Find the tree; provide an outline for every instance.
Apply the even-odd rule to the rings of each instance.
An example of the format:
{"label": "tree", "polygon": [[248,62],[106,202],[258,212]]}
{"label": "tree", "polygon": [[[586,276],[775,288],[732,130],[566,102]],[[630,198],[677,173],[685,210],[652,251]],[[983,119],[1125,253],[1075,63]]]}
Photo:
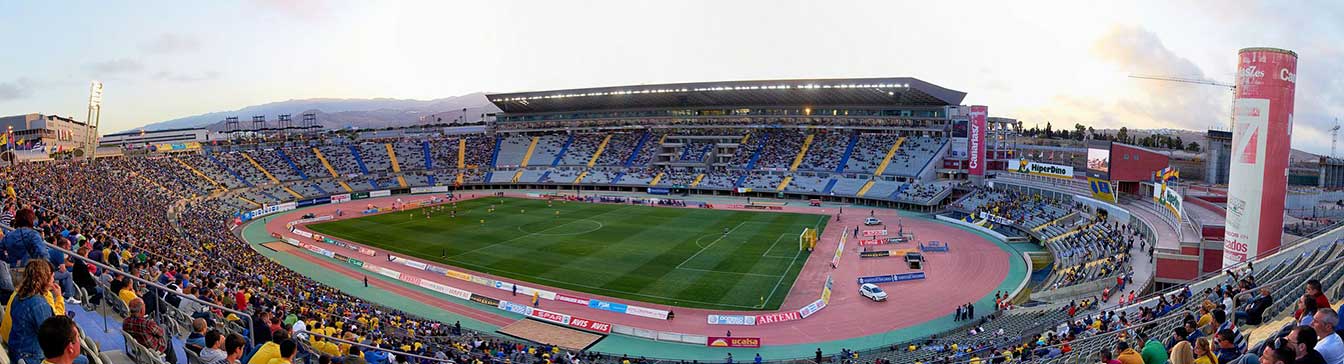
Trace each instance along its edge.
{"label": "tree", "polygon": [[1086,127],[1079,123],[1076,123],[1075,126],[1075,138],[1079,140],[1083,140],[1085,135]]}
{"label": "tree", "polygon": [[1115,140],[1123,142],[1127,142],[1129,137],[1129,133],[1127,129],[1127,127],[1121,127],[1117,134],[1115,136]]}
{"label": "tree", "polygon": [[1048,121],[1044,131],[1045,135],[1045,138],[1049,139],[1053,138],[1052,128],[1052,124]]}
{"label": "tree", "polygon": [[1172,144],[1172,149],[1182,149],[1185,145],[1182,140],[1179,136],[1176,136]]}
{"label": "tree", "polygon": [[1200,144],[1192,141],[1186,146],[1186,150],[1192,152],[1200,152],[1201,148]]}

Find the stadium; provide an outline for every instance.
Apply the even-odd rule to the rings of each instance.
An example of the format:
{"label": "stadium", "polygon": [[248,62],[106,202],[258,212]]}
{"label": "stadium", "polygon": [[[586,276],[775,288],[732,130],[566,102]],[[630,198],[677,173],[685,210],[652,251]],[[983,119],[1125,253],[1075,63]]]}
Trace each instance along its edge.
{"label": "stadium", "polygon": [[[1220,364],[1274,353],[1307,316],[1317,332],[1333,330],[1344,289],[1344,231],[1331,216],[1277,210],[1276,205],[1313,205],[1334,195],[1265,177],[1290,173],[1280,104],[1292,103],[1290,78],[1239,77],[1237,117],[1263,121],[1237,130],[1210,175],[1231,174],[1229,183],[1203,183],[1178,176],[1179,156],[1105,137],[1066,145],[1030,144],[1019,120],[991,115],[986,105],[963,105],[967,93],[911,77],[721,81],[499,93],[485,96],[500,111],[470,125],[420,125],[372,130],[327,130],[314,122],[244,130],[233,117],[223,139],[152,143],[141,131],[137,142],[66,155],[18,151],[8,133],[3,247],[11,276],[5,318],[7,359],[34,364],[31,347],[50,313],[70,312],[82,338],[74,350],[93,363],[216,363],[216,351],[242,355],[241,362],[289,355],[304,363],[667,363],[752,361],[782,363],[1081,363],[1170,351],[1218,352]],[[1242,61],[1295,70],[1296,53],[1254,47]],[[85,128],[85,123],[47,118],[48,128]],[[40,116],[0,119],[30,129]],[[1338,172],[1321,166],[1321,184]]]}

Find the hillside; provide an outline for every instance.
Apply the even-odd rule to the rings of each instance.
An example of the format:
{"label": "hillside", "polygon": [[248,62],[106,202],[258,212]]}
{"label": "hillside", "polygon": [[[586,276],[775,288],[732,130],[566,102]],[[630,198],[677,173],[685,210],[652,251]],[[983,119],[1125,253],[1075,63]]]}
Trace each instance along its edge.
{"label": "hillside", "polygon": [[318,115],[318,121],[325,127],[331,129],[352,127],[363,128],[376,128],[414,124],[422,121],[420,117],[433,118],[432,122],[452,122],[461,118],[468,122],[480,120],[481,114],[499,112],[497,108],[486,100],[484,93],[473,93],[459,96],[429,100],[394,99],[386,98],[362,99],[333,99],[329,98],[290,100],[250,106],[234,110],[208,113],[148,124],[144,130],[203,127],[213,130],[223,130],[225,117],[237,116],[242,128],[250,128],[252,115],[265,115],[269,126],[274,126],[277,115],[290,114],[296,124],[301,118],[301,114],[309,111]]}

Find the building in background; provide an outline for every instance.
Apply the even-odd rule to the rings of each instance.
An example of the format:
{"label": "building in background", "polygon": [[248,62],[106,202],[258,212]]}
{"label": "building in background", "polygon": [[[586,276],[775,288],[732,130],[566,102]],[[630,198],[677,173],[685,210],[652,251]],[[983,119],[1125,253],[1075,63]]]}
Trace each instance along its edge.
{"label": "building in background", "polygon": [[217,139],[218,135],[212,136],[209,130],[202,128],[182,128],[178,129],[171,129],[147,131],[141,130],[103,135],[100,141],[99,146],[112,146],[130,148],[141,148],[154,145],[171,144],[181,144],[191,142],[207,142],[213,139]]}
{"label": "building in background", "polygon": [[1204,162],[1205,166],[1205,182],[1212,185],[1226,185],[1228,181],[1232,140],[1232,132],[1228,131],[1212,130],[1208,130],[1206,137],[1206,157]]}
{"label": "building in background", "polygon": [[16,149],[27,150],[42,148],[49,152],[72,150],[78,149],[88,139],[84,139],[96,132],[84,122],[67,117],[35,113],[28,114],[0,117],[0,132],[12,132],[13,144]]}

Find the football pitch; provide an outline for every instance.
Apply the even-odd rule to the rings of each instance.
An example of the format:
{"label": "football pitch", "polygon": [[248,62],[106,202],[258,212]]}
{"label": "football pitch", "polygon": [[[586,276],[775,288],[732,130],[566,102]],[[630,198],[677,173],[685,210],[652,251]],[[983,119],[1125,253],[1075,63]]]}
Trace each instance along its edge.
{"label": "football pitch", "polygon": [[726,310],[778,310],[809,254],[799,248],[799,234],[806,228],[825,229],[827,215],[658,207],[624,204],[604,204],[554,201],[549,207],[545,200],[489,197],[457,202],[456,217],[450,217],[451,204],[432,211],[427,219],[423,208],[309,225],[312,231],[443,264],[532,283],[600,295],[673,306]]}

